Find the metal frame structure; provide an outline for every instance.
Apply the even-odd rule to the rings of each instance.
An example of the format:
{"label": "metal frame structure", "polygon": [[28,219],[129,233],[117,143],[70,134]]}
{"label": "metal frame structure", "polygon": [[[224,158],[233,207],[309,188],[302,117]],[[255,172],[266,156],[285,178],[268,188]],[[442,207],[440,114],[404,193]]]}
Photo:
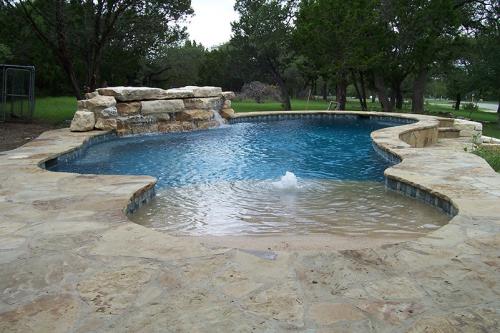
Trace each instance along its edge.
{"label": "metal frame structure", "polygon": [[4,122],[10,120],[31,121],[34,112],[35,104],[35,66],[27,66],[0,64],[0,122]]}

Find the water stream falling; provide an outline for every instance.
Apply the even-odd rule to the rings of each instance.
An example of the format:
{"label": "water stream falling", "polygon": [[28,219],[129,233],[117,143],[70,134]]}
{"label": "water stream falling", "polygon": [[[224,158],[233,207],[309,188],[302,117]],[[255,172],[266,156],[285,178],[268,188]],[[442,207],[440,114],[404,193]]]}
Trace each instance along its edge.
{"label": "water stream falling", "polygon": [[218,111],[214,110],[211,110],[214,116],[214,120],[218,123],[219,127],[222,127],[226,125],[225,121],[221,116]]}

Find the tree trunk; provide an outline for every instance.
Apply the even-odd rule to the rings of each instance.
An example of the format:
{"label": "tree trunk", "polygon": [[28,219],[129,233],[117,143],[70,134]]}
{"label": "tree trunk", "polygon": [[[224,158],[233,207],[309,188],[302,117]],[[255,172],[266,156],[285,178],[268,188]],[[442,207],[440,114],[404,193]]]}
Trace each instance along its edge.
{"label": "tree trunk", "polygon": [[287,88],[283,86],[280,86],[281,93],[282,97],[282,101],[284,108],[285,111],[290,111],[292,110],[290,97],[288,93]]}
{"label": "tree trunk", "polygon": [[337,106],[337,110],[345,110],[346,108],[346,99],[347,85],[347,81],[344,74],[341,74],[339,78],[338,79],[336,92]]}
{"label": "tree trunk", "polygon": [[101,56],[102,52],[100,47],[95,45],[96,49],[92,51],[92,57],[88,68],[87,77],[87,86],[89,87],[90,91],[95,91],[97,87],[99,78],[99,72],[101,61]]}
{"label": "tree trunk", "polygon": [[497,108],[497,116],[498,126],[500,129],[500,97],[499,100],[499,104]]}
{"label": "tree trunk", "polygon": [[281,101],[283,105],[285,111],[292,111],[290,96],[284,80],[282,76],[275,65],[271,59],[266,59],[268,67],[269,70],[272,75],[277,83],[280,89]]}
{"label": "tree trunk", "polygon": [[381,75],[375,74],[374,79],[375,89],[376,87],[378,97],[381,104],[384,112],[392,112],[392,107],[390,102],[386,93],[386,89],[383,77]]}
{"label": "tree trunk", "polygon": [[323,100],[325,100],[325,102],[328,98],[328,94],[327,83],[325,79],[322,80],[324,81],[323,84],[322,90]]}
{"label": "tree trunk", "polygon": [[58,58],[60,59],[62,66],[64,70],[67,74],[70,80],[76,98],[81,100],[81,92],[77,81],[76,76],[71,58],[67,47],[66,38],[66,30],[64,10],[64,1],[60,0],[55,2],[55,19],[57,50]]}
{"label": "tree trunk", "polygon": [[456,99],[454,109],[458,111],[459,109],[460,111],[461,98],[461,94],[459,93],[456,94]]}
{"label": "tree trunk", "polygon": [[80,87],[72,64],[70,60],[68,59],[60,59],[62,66],[68,77],[70,81],[73,91],[74,95],[78,101],[82,99],[82,95]]}
{"label": "tree trunk", "polygon": [[360,87],[358,87],[358,84],[355,71],[352,71],[353,84],[355,88],[358,99],[360,103],[361,110],[363,111],[367,111],[367,109]]}
{"label": "tree trunk", "polygon": [[366,95],[366,90],[365,86],[364,75],[362,71],[360,71],[360,76],[361,94],[362,100],[364,105],[364,109],[363,110],[367,111],[368,109]]}
{"label": "tree trunk", "polygon": [[287,111],[292,110],[290,96],[288,90],[284,81],[281,76],[277,73],[275,73],[275,78],[280,89],[281,101],[283,105],[285,111]]}
{"label": "tree trunk", "polygon": [[403,106],[403,97],[401,87],[402,82],[399,82],[395,87],[396,91],[395,92],[396,99],[396,103],[395,105],[396,109],[401,110]]}
{"label": "tree trunk", "polygon": [[421,69],[414,81],[413,86],[412,104],[412,108],[411,113],[424,113],[424,95],[427,79],[427,69]]}
{"label": "tree trunk", "polygon": [[52,51],[70,82],[75,97],[79,100],[82,98],[81,90],[75,72],[72,59],[66,41],[66,26],[65,24],[64,1],[59,0],[54,2],[55,10],[55,21],[54,25],[56,38],[53,42],[49,37],[50,34],[42,32],[44,31],[40,29],[39,21],[33,18],[30,10],[28,10],[24,2],[19,2],[20,8],[23,10],[25,18],[30,25],[41,42],[43,43]]}
{"label": "tree trunk", "polygon": [[390,96],[389,98],[390,104],[392,109],[395,109],[394,108],[396,104],[396,93],[394,88],[392,88],[390,92]]}

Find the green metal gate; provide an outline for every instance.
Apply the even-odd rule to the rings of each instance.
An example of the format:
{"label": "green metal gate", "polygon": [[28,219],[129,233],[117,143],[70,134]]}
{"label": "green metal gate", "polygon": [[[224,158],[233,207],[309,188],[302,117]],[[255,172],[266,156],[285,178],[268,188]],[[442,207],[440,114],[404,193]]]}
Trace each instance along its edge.
{"label": "green metal gate", "polygon": [[35,104],[35,99],[34,95],[35,89],[35,66],[24,66],[0,64],[0,122],[11,121],[31,121],[34,112]]}

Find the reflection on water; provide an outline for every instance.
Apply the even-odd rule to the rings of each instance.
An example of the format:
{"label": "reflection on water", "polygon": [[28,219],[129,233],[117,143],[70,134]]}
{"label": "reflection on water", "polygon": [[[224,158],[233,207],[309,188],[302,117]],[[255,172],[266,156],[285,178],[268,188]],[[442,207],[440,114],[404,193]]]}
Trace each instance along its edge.
{"label": "reflection on water", "polygon": [[[279,181],[244,181],[222,182],[165,188],[159,192],[156,199],[149,205],[143,207],[130,218],[136,222],[163,231],[179,235],[237,235],[314,234],[358,235],[362,236],[410,233],[421,234],[437,228],[448,222],[448,217],[435,209],[417,201],[386,190],[383,184],[378,182],[299,179],[296,187],[276,186]],[[281,185],[293,183],[293,174],[284,176],[281,180]]]}

